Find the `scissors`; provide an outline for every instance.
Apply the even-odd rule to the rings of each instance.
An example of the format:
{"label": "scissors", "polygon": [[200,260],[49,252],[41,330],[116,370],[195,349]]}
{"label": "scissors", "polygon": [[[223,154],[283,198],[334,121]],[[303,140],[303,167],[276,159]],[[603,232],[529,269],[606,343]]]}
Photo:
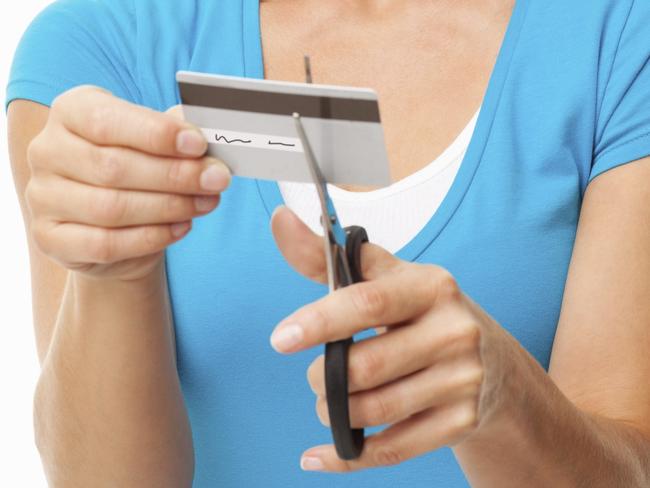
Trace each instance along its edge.
{"label": "scissors", "polygon": [[[303,126],[300,114],[294,111],[293,116],[298,134],[301,141],[311,175],[316,187],[321,207],[321,222],[324,232],[324,242],[329,289],[330,293],[337,289],[362,281],[360,261],[361,244],[368,241],[366,230],[360,226],[341,227],[336,211],[327,189],[327,183],[317,163]],[[342,459],[349,460],[358,458],[363,448],[364,440],[364,428],[352,429],[350,425],[348,397],[348,355],[349,347],[354,342],[353,337],[325,344],[325,383],[328,409],[332,434],[337,454]]]}
{"label": "scissors", "polygon": [[[298,134],[301,141],[311,175],[316,187],[321,207],[321,222],[324,232],[324,242],[329,292],[362,281],[360,261],[361,244],[368,242],[367,231],[360,226],[341,227],[336,211],[327,189],[327,183],[317,163],[303,126],[300,114],[294,111],[293,116]],[[352,429],[350,425],[348,396],[348,355],[349,347],[354,341],[352,337],[325,344],[325,383],[328,409],[332,434],[338,456],[342,459],[351,460],[359,457],[363,448],[364,440],[364,428]]]}

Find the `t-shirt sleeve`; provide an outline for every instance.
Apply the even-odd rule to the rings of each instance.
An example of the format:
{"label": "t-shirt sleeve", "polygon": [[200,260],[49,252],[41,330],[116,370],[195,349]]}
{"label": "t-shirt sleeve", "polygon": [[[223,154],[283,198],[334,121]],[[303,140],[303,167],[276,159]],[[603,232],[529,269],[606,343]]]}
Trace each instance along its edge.
{"label": "t-shirt sleeve", "polygon": [[24,33],[15,52],[6,91],[5,111],[11,101],[17,99],[27,99],[49,106],[56,96],[78,85],[91,84],[107,89],[117,96],[138,103],[140,98],[136,81],[135,33],[134,16],[127,2],[133,0],[59,0],[49,5],[34,18]]}
{"label": "t-shirt sleeve", "polygon": [[618,43],[617,49],[597,117],[594,157],[589,180],[608,170],[621,165],[650,155],[650,3],[646,0],[635,0],[632,4]]}

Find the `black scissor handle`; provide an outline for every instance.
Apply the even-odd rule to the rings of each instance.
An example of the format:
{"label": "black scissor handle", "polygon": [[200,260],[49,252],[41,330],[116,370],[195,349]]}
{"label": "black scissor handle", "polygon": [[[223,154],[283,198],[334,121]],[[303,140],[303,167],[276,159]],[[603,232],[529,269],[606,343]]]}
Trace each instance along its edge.
{"label": "black scissor handle", "polygon": [[[350,425],[349,410],[348,375],[348,354],[350,345],[354,342],[353,338],[349,338],[325,344],[325,383],[329,416],[332,434],[336,450],[339,458],[349,460],[359,458],[364,444],[364,428],[352,429]],[[352,279],[352,283],[342,283],[343,286],[362,281],[360,258],[361,245],[365,242],[369,242],[365,228],[358,226],[345,227],[347,235],[345,249]]]}

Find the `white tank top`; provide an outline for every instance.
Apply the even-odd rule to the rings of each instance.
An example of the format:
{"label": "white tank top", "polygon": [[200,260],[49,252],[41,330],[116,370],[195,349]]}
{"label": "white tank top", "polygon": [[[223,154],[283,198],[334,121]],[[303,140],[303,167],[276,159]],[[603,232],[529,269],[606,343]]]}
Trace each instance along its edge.
{"label": "white tank top", "polygon": [[[440,156],[416,172],[386,187],[366,192],[347,191],[330,184],[326,185],[343,227],[350,225],[360,225],[366,229],[370,241],[379,245],[394,254],[414,238],[432,217],[440,205],[452,184],[459,169],[472,136],[478,115],[478,110],[467,125],[452,143]],[[320,205],[315,187],[312,183],[279,182],[279,187],[286,206],[290,207],[316,234],[323,235],[320,221]]]}

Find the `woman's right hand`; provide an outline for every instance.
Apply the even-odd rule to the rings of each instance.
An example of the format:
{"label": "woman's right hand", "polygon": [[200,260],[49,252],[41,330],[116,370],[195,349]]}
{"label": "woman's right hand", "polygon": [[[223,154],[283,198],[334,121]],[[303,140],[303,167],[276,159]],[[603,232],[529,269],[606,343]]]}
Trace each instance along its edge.
{"label": "woman's right hand", "polygon": [[53,101],[45,128],[33,139],[28,148],[27,157],[31,173],[24,195],[32,216],[30,232],[40,250],[65,268],[91,276],[135,280],[146,277],[161,263],[165,248],[188,234],[193,218],[208,213],[218,205],[220,194],[230,183],[230,172],[224,162],[204,156],[208,145],[200,130],[170,112],[162,113],[124,101],[97,87],[81,86],[67,91]]}

